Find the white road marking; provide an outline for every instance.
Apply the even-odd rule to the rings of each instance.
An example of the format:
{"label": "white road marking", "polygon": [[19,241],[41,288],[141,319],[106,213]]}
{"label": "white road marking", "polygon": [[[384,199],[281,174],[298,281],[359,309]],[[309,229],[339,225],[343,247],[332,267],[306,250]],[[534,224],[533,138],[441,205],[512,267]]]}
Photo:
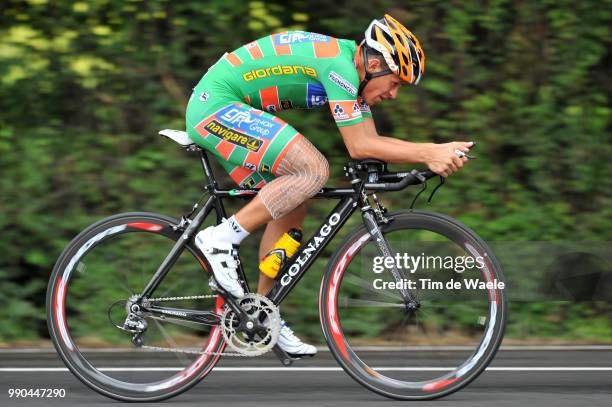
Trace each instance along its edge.
{"label": "white road marking", "polygon": [[[506,345],[502,345],[499,351],[612,351],[612,345]],[[454,346],[358,346],[352,347],[353,350],[358,351],[380,352],[401,351],[466,351],[473,350],[475,346]],[[55,348],[0,348],[0,354],[56,353]],[[132,348],[81,348],[80,350],[85,353],[118,353],[141,352],[143,350],[135,350]],[[318,352],[325,352],[330,350],[325,346],[317,346]]]}
{"label": "white road marking", "polygon": [[[339,372],[343,369],[339,367],[218,367],[213,369],[216,372],[280,372]],[[486,371],[566,371],[570,372],[577,371],[612,371],[612,367],[488,367]],[[177,367],[104,367],[97,370],[105,372],[170,372],[183,370],[183,368]],[[20,368],[18,367],[10,367],[8,368],[0,368],[0,373],[5,372],[15,373],[26,372],[68,372],[68,368],[58,367],[49,368],[37,367]],[[455,368],[447,367],[377,367],[372,370],[379,371],[451,371]]]}

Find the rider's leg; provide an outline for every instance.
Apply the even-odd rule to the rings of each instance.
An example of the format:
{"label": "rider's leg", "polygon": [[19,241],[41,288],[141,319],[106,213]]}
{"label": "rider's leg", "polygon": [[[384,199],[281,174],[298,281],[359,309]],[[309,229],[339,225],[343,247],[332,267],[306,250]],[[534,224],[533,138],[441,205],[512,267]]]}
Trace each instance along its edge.
{"label": "rider's leg", "polygon": [[316,194],[325,184],[329,176],[329,165],[326,159],[316,148],[313,144],[297,132],[294,140],[279,163],[275,174],[277,178],[266,184],[252,201],[236,213],[236,219],[244,229],[251,232],[272,219],[276,220],[282,217]]}
{"label": "rider's leg", "polygon": [[261,226],[273,220],[272,216],[262,201],[261,197],[257,195],[246,205],[242,208],[234,215],[242,227],[251,233],[253,232]]}
{"label": "rider's leg", "polygon": [[[218,244],[218,230],[238,244],[245,235],[272,219],[271,225],[264,234],[262,249],[268,251],[280,235],[293,226],[299,226],[305,214],[303,207],[304,201],[316,194],[327,180],[329,169],[326,159],[307,139],[297,133],[295,142],[291,145],[279,164],[275,175],[278,177],[261,188],[260,192],[253,200],[227,221],[218,226],[207,228],[195,237],[198,244],[198,237],[202,236],[200,247],[205,249],[207,246],[214,247]],[[215,280],[236,297],[244,294],[237,277],[232,259],[222,255],[213,267]],[[294,357],[314,356],[317,352],[316,348],[300,340],[283,320],[278,345],[286,352]],[[258,292],[268,291],[274,280],[260,279]],[[233,266],[233,273],[223,265]]]}
{"label": "rider's leg", "polygon": [[[259,256],[260,262],[264,257],[273,247],[273,246],[281,236],[291,228],[301,228],[302,224],[307,212],[305,203],[303,203],[285,215],[275,220],[270,221],[267,225],[261,240],[259,250]],[[257,293],[264,295],[271,289],[275,281],[275,280],[260,272]]]}
{"label": "rider's leg", "polygon": [[[251,203],[239,211],[235,216],[236,222],[245,229],[249,233],[256,230],[261,225],[267,223],[265,230],[260,243],[259,252],[259,261],[263,260],[264,256],[270,251],[281,236],[291,228],[301,228],[302,223],[306,215],[306,205],[302,204],[283,216],[275,220],[271,216],[266,207],[257,195]],[[264,295],[269,291],[274,284],[275,280],[260,272],[257,292]],[[224,227],[228,232],[232,232],[231,228]]]}
{"label": "rider's leg", "polygon": [[[256,197],[227,221],[219,225],[205,229],[196,236],[196,244],[207,256],[213,267],[215,278],[220,285],[235,296],[242,296],[244,292],[238,279],[236,271],[237,263],[237,254],[234,250],[247,235],[272,219],[279,219],[293,210],[315,194],[323,187],[329,176],[329,165],[324,156],[304,137],[295,131],[294,137],[284,151],[276,166],[271,166],[276,177],[262,187]],[[258,174],[245,175],[251,177]]]}

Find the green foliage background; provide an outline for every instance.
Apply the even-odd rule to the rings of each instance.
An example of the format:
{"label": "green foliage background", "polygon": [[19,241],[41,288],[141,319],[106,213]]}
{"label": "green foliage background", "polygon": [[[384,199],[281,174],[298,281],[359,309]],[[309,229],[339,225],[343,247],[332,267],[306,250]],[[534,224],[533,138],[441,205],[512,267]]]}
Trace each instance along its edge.
{"label": "green foliage background", "polygon": [[[162,128],[184,129],[184,109],[192,87],[222,53],[275,30],[302,29],[358,40],[369,21],[387,10],[419,36],[427,56],[427,70],[421,86],[402,89],[397,101],[373,109],[381,133],[413,141],[475,140],[478,159],[450,179],[431,209],[458,217],[488,240],[611,240],[611,82],[612,1],[425,1],[403,2],[381,1],[174,1],[96,0],[86,1],[6,0],[0,8],[0,341],[45,338],[44,301],[47,278],[62,248],[85,226],[112,213],[141,210],[159,212],[179,217],[201,194],[203,177],[196,158],[156,134]],[[561,320],[549,316],[560,311],[542,304],[515,305],[509,335],[595,340],[612,340],[610,305],[572,307]],[[344,184],[341,169],[348,156],[327,109],[307,112],[288,112],[281,115],[324,151],[332,167],[332,184]],[[297,331],[322,342],[317,325],[317,292],[325,260],[320,260],[284,305],[284,312]],[[255,280],[257,235],[243,242],[243,258]],[[316,201],[305,226],[309,235],[332,204]],[[409,204],[412,190],[385,198],[386,205],[397,210]],[[573,329],[590,321],[594,329]]]}

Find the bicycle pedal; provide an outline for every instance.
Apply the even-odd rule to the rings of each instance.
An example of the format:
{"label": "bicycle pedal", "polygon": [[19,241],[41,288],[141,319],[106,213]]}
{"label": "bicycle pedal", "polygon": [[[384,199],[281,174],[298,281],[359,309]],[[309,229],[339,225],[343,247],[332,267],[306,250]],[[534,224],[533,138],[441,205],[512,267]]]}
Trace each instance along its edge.
{"label": "bicycle pedal", "polygon": [[312,354],[296,355],[288,354],[289,357],[294,361],[307,358],[312,358],[316,355],[314,354]]}
{"label": "bicycle pedal", "polygon": [[283,366],[288,367],[292,365],[295,360],[297,360],[298,359],[292,357],[282,349],[281,349],[279,345],[278,344],[273,347],[273,351],[279,359],[281,362]]}

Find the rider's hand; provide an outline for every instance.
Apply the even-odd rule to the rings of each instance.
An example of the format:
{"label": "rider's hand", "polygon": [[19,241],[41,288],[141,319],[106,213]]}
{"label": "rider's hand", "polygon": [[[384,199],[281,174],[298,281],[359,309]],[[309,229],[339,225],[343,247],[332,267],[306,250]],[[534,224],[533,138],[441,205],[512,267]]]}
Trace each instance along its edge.
{"label": "rider's hand", "polygon": [[449,142],[451,143],[437,144],[430,144],[428,153],[425,158],[424,162],[430,170],[444,177],[447,177],[460,169],[468,159],[466,156],[460,158],[457,154],[455,150],[459,150],[465,153],[469,152],[469,148],[473,146],[473,142]]}

